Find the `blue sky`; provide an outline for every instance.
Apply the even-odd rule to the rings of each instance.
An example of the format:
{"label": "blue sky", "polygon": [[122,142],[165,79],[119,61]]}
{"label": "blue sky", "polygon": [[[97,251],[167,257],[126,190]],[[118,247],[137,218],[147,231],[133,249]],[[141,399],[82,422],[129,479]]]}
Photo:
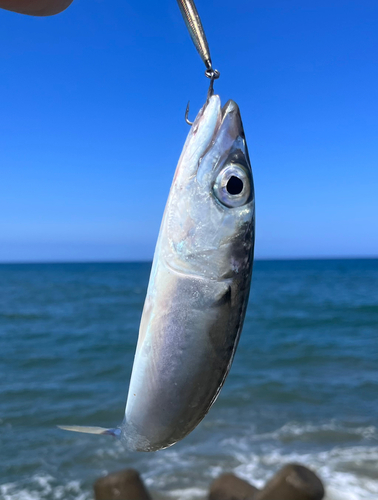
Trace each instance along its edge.
{"label": "blue sky", "polygon": [[[32,18],[0,10],[0,261],[38,261],[151,259],[173,173],[189,127],[183,122],[186,103],[191,100],[191,118],[205,101],[207,86],[203,64],[192,45],[175,0],[148,1],[126,0],[75,0],[68,10],[51,18]],[[276,0],[197,0],[215,65],[222,73],[215,88],[225,103],[230,97],[240,104],[255,180],[257,212],[256,257],[263,258],[357,256],[378,256],[378,1]]]}

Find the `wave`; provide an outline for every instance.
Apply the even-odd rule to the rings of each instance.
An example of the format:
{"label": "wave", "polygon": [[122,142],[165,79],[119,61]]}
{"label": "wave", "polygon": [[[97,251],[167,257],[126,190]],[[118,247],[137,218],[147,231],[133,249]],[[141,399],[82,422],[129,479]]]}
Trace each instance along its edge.
{"label": "wave", "polygon": [[369,440],[378,440],[378,429],[374,426],[360,426],[342,425],[334,420],[320,425],[308,424],[301,424],[297,422],[288,422],[280,428],[270,433],[261,434],[251,437],[258,441],[265,439],[276,439],[280,441],[289,441],[298,439],[303,440],[311,439],[319,442],[324,438],[328,440],[345,442],[358,438]]}
{"label": "wave", "polygon": [[[288,463],[300,463],[312,469],[320,476],[326,487],[326,500],[376,500],[378,496],[378,478],[376,472],[376,464],[378,460],[378,445],[373,445],[378,439],[378,429],[373,426],[348,426],[332,421],[319,425],[290,422],[270,433],[254,434],[220,440],[214,449],[202,440],[200,435],[197,439],[154,454],[129,454],[121,442],[100,441],[94,455],[98,463],[107,464],[110,470],[102,469],[104,474],[123,467],[134,467],[140,471],[147,486],[157,498],[170,498],[180,500],[201,500],[206,498],[211,481],[222,473],[231,471],[260,488],[264,485],[269,478],[284,465]],[[89,500],[93,499],[91,482],[74,480],[65,483],[63,478],[45,474],[37,474],[28,480],[4,484],[0,488],[0,500]],[[308,446],[293,451],[293,444],[287,449],[287,440],[296,440],[300,443],[307,436],[318,436],[323,433],[331,435],[347,432],[358,439],[358,445],[352,446],[344,440],[337,445],[325,450],[326,442],[318,443],[318,450],[308,452]]]}
{"label": "wave", "polygon": [[[166,496],[185,500],[206,498],[210,482],[222,473],[231,471],[261,489],[269,478],[287,463],[300,463],[312,469],[320,476],[326,487],[326,500],[376,500],[378,496],[378,478],[376,474],[376,464],[378,460],[378,447],[370,444],[378,440],[378,429],[373,426],[345,426],[332,421],[318,426],[311,424],[301,425],[295,422],[290,422],[273,432],[263,434],[223,439],[218,445],[212,455],[209,451],[209,443],[203,444],[200,439],[194,444],[181,446],[153,455],[147,460],[138,464],[148,487]],[[286,445],[288,439],[301,441],[310,436],[318,442],[319,451],[288,451]],[[125,451],[120,445],[111,450],[107,449],[98,450],[101,458],[121,459]],[[323,434],[335,441],[335,435],[340,435],[340,444],[325,450],[327,439],[320,443],[318,437]],[[345,433],[366,445],[349,446],[345,438]]]}
{"label": "wave", "polygon": [[47,499],[52,500],[92,500],[93,496],[91,492],[83,490],[81,483],[78,481],[71,481],[61,486],[56,479],[49,475],[37,475],[33,475],[27,486],[22,486],[15,483],[7,483],[0,486],[0,496],[1,500],[43,500]]}

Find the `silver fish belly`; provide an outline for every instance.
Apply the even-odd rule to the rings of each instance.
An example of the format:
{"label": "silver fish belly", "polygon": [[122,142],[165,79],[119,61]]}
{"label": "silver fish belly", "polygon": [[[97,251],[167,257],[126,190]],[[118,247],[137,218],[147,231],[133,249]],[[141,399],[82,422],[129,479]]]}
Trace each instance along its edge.
{"label": "silver fish belly", "polygon": [[230,100],[222,110],[219,96],[213,95],[199,113],[190,131],[177,167],[164,214],[155,253],[140,329],[128,396],[122,433],[132,448],[144,451],[158,450],[172,445],[190,433],[204,417],[217,397],[230,368],[242,328],[249,294],[252,270],[255,226],[254,192],[251,168],[238,106]]}
{"label": "silver fish belly", "polygon": [[254,190],[250,163],[239,109],[235,102],[229,101],[222,109],[219,96],[213,94],[200,111],[190,130],[177,167],[165,210],[155,251],[148,289],[143,311],[123,423],[118,428],[110,429],[99,427],[60,426],[66,430],[96,434],[109,434],[123,438],[130,450],[153,451],[169,447],[189,434],[204,417],[218,396],[231,366],[242,328],[248,300],[252,272],[255,226]]}

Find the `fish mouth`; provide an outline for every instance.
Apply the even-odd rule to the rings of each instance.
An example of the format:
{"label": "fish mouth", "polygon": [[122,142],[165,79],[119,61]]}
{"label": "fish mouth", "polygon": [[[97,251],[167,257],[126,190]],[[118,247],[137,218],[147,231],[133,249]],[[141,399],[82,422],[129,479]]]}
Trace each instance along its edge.
{"label": "fish mouth", "polygon": [[222,117],[220,125],[216,134],[218,135],[223,128],[227,128],[227,133],[231,135],[234,140],[239,136],[243,134],[243,128],[240,113],[239,107],[234,100],[228,100],[221,110],[221,115]]}
{"label": "fish mouth", "polygon": [[239,107],[235,101],[229,99],[222,108],[220,98],[218,95],[212,95],[208,101],[205,107],[210,104],[212,99],[216,100],[218,104],[218,109],[219,117],[217,121],[216,127],[215,127],[210,145],[214,143],[219,136],[225,133],[231,138],[235,141],[238,136],[243,135],[243,128],[240,113]]}
{"label": "fish mouth", "polygon": [[222,108],[219,95],[212,95],[207,101],[199,113],[193,125],[192,130],[193,135],[199,135],[207,129],[206,146],[201,156],[201,160],[217,143],[222,142],[224,149],[229,149],[233,143],[239,137],[244,137],[243,127],[240,114],[239,106],[232,100],[228,100]]}
{"label": "fish mouth", "polygon": [[204,122],[211,122],[211,115],[218,114],[217,120],[213,120],[214,125],[213,138],[217,133],[222,126],[222,124],[230,118],[238,124],[241,124],[241,120],[239,107],[234,100],[228,100],[225,105],[221,107],[220,95],[213,94],[206,102],[198,114],[193,124],[193,131],[196,132],[201,127]]}
{"label": "fish mouth", "polygon": [[239,108],[235,101],[232,100],[228,100],[221,110],[222,116],[222,122],[226,115],[233,113],[231,114],[240,114]]}
{"label": "fish mouth", "polygon": [[244,134],[238,105],[234,101],[230,100],[222,107],[219,95],[213,94],[206,102],[198,114],[192,126],[182,152],[178,167],[174,178],[174,182],[179,178],[181,183],[189,178],[198,175],[201,169],[202,172],[212,170],[210,165],[206,169],[203,161],[208,155],[219,158],[224,156],[232,147],[239,137],[244,138]]}

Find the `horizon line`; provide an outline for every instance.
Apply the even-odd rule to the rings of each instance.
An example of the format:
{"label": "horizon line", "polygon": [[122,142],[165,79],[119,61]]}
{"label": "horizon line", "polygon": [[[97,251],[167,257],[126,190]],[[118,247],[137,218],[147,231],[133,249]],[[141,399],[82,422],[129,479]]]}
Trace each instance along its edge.
{"label": "horizon line", "polygon": [[[119,259],[105,260],[93,259],[83,260],[79,259],[77,260],[34,260],[4,261],[0,261],[0,265],[45,265],[58,264],[62,265],[71,264],[136,264],[152,264],[152,259],[144,259],[140,260],[136,259],[127,259],[129,260]],[[299,257],[278,257],[256,258],[253,260],[256,262],[274,262],[297,261],[326,261],[349,260],[378,260],[378,255],[374,256],[339,256]]]}

